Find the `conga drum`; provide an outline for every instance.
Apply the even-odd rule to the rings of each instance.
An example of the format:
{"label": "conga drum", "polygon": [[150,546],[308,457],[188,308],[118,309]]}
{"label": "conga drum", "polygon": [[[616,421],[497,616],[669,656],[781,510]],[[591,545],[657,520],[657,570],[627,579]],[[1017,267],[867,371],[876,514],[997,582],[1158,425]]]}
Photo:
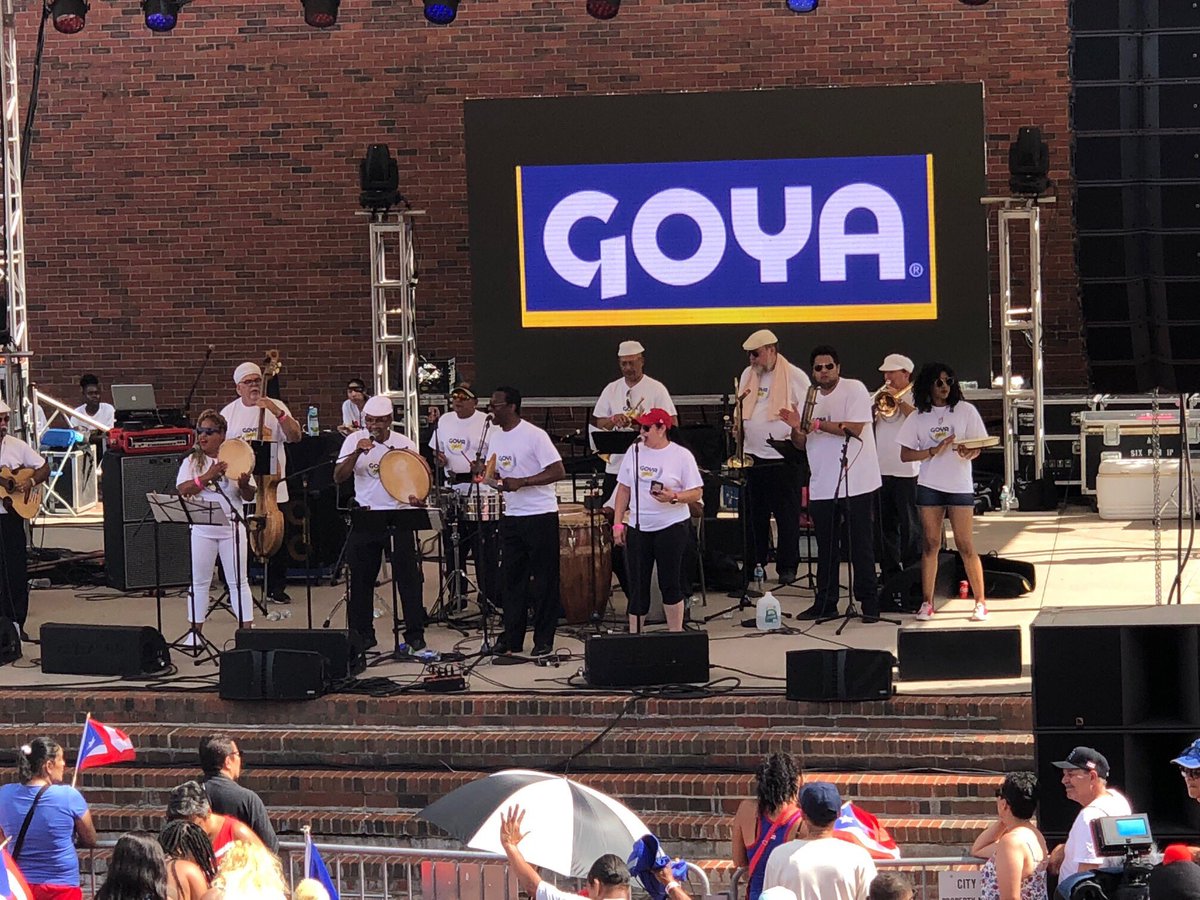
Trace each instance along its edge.
{"label": "conga drum", "polygon": [[431,491],[433,481],[431,471],[428,465],[420,455],[412,451],[403,449],[390,449],[381,457],[379,465],[379,473],[382,484],[390,496],[402,503],[408,504],[411,495],[419,501],[424,501]]}
{"label": "conga drum", "polygon": [[560,559],[560,597],[568,624],[587,624],[593,614],[602,614],[611,593],[612,566],[611,527],[604,516],[597,511],[594,516],[580,504],[561,504],[559,509]]}
{"label": "conga drum", "polygon": [[235,482],[245,473],[253,473],[255,461],[253,448],[244,439],[236,438],[223,440],[218,450],[218,460],[226,463],[227,467],[225,475],[230,481]]}

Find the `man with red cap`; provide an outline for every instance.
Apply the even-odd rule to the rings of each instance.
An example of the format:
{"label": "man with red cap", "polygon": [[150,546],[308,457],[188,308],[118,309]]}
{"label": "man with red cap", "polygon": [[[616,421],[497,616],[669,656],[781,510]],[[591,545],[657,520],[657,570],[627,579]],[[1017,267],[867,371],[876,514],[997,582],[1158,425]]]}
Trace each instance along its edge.
{"label": "man with red cap", "polygon": [[[0,616],[10,618],[17,625],[22,640],[28,640],[24,627],[28,610],[27,544],[23,518],[0,503],[0,550],[4,555],[3,577],[0,581]],[[4,486],[11,496],[22,495],[28,497],[34,488],[48,479],[50,472],[49,462],[24,441],[7,433],[12,409],[0,399],[0,464],[13,472],[12,484]]]}

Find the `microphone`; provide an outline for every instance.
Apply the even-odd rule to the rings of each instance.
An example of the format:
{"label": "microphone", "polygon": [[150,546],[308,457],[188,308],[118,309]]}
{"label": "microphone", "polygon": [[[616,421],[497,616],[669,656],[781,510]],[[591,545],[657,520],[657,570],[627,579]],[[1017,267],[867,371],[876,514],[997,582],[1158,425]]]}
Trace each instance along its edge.
{"label": "microphone", "polygon": [[486,415],[485,422],[490,425],[494,420],[492,412]]}
{"label": "microphone", "polygon": [[852,431],[848,428],[842,428],[843,434],[846,438],[851,439],[858,441],[862,444],[862,439]]}

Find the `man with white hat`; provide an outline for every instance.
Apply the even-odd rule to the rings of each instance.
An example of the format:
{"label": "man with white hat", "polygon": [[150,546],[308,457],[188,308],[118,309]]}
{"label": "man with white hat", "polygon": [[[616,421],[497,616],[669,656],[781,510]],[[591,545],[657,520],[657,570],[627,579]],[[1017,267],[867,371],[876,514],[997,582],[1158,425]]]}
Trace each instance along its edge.
{"label": "man with white hat", "polygon": [[886,356],[879,368],[885,383],[881,389],[895,401],[894,411],[888,414],[877,399],[874,408],[874,426],[882,485],[880,490],[881,572],[885,580],[921,562],[923,533],[916,503],[917,481],[920,462],[902,462],[897,437],[904,422],[915,410],[911,395],[911,386],[914,363],[910,358],[899,353],[891,353]]}
{"label": "man with white hat", "polygon": [[[298,442],[301,438],[301,428],[284,403],[264,395],[264,379],[262,369],[254,362],[244,362],[235,369],[233,377],[238,397],[220,411],[227,423],[227,439],[241,438],[246,441],[262,440],[271,444],[271,474],[286,476],[286,457],[282,446],[284,442]],[[286,593],[287,549],[282,545],[279,550],[267,564],[264,589],[275,602],[291,602]],[[281,480],[276,488],[276,499],[281,508],[289,501],[288,484]],[[260,433],[260,411],[262,412]]]}
{"label": "man with white hat", "polygon": [[753,555],[748,555],[745,568],[748,575],[755,565],[767,566],[771,515],[775,517],[777,530],[776,571],[781,584],[795,581],[800,557],[799,549],[801,494],[805,474],[801,466],[784,463],[781,453],[766,442],[770,439],[787,441],[790,436],[791,428],[780,416],[781,410],[795,410],[804,403],[811,381],[805,370],[791,364],[779,351],[777,337],[770,329],[759,329],[742,344],[750,362],[739,378],[738,399],[744,432],[744,452],[753,459],[754,465],[744,470],[748,495],[745,513],[749,518]]}
{"label": "man with white hat", "polygon": [[[28,610],[27,544],[24,518],[0,503],[0,551],[4,556],[4,566],[0,581],[0,616],[9,618],[16,623],[22,640],[28,640],[24,627]],[[12,409],[0,399],[0,464],[13,472],[12,484],[2,484],[7,496],[28,498],[34,488],[48,479],[50,472],[49,462],[24,441],[7,434]]]}
{"label": "man with white hat", "polygon": [[[678,424],[676,408],[665,385],[644,373],[645,361],[643,344],[635,340],[627,340],[620,343],[616,352],[622,377],[606,385],[598,399],[592,414],[592,424],[596,429],[606,431],[636,431],[634,419],[654,408],[664,409],[672,416],[672,426]],[[612,454],[607,461],[601,495],[608,497],[614,491],[624,454]]]}
{"label": "man with white hat", "polygon": [[[383,552],[387,549],[393,576],[403,607],[405,644],[395,649],[415,652],[425,649],[424,631],[425,619],[420,561],[414,531],[397,529],[390,546],[388,529],[362,527],[356,522],[349,538],[346,552],[350,567],[350,590],[347,611],[348,628],[361,636],[365,650],[377,645],[373,618],[374,588]],[[380,461],[389,450],[409,450],[420,458],[416,443],[393,429],[393,405],[386,396],[377,395],[368,399],[363,408],[364,428],[353,432],[344,439],[333,474],[334,482],[341,484],[353,476],[356,502],[360,506],[375,510],[409,509],[421,505],[417,498],[411,496],[408,503],[401,502],[388,493],[380,477]]]}

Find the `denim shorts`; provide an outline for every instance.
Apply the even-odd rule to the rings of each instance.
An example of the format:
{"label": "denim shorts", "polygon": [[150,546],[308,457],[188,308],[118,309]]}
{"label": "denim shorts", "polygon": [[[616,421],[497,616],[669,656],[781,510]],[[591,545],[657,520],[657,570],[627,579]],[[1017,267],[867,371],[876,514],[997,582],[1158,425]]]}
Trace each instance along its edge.
{"label": "denim shorts", "polygon": [[918,484],[916,502],[918,507],[974,507],[975,501],[974,495],[970,493],[963,493],[947,492],[924,486]]}

